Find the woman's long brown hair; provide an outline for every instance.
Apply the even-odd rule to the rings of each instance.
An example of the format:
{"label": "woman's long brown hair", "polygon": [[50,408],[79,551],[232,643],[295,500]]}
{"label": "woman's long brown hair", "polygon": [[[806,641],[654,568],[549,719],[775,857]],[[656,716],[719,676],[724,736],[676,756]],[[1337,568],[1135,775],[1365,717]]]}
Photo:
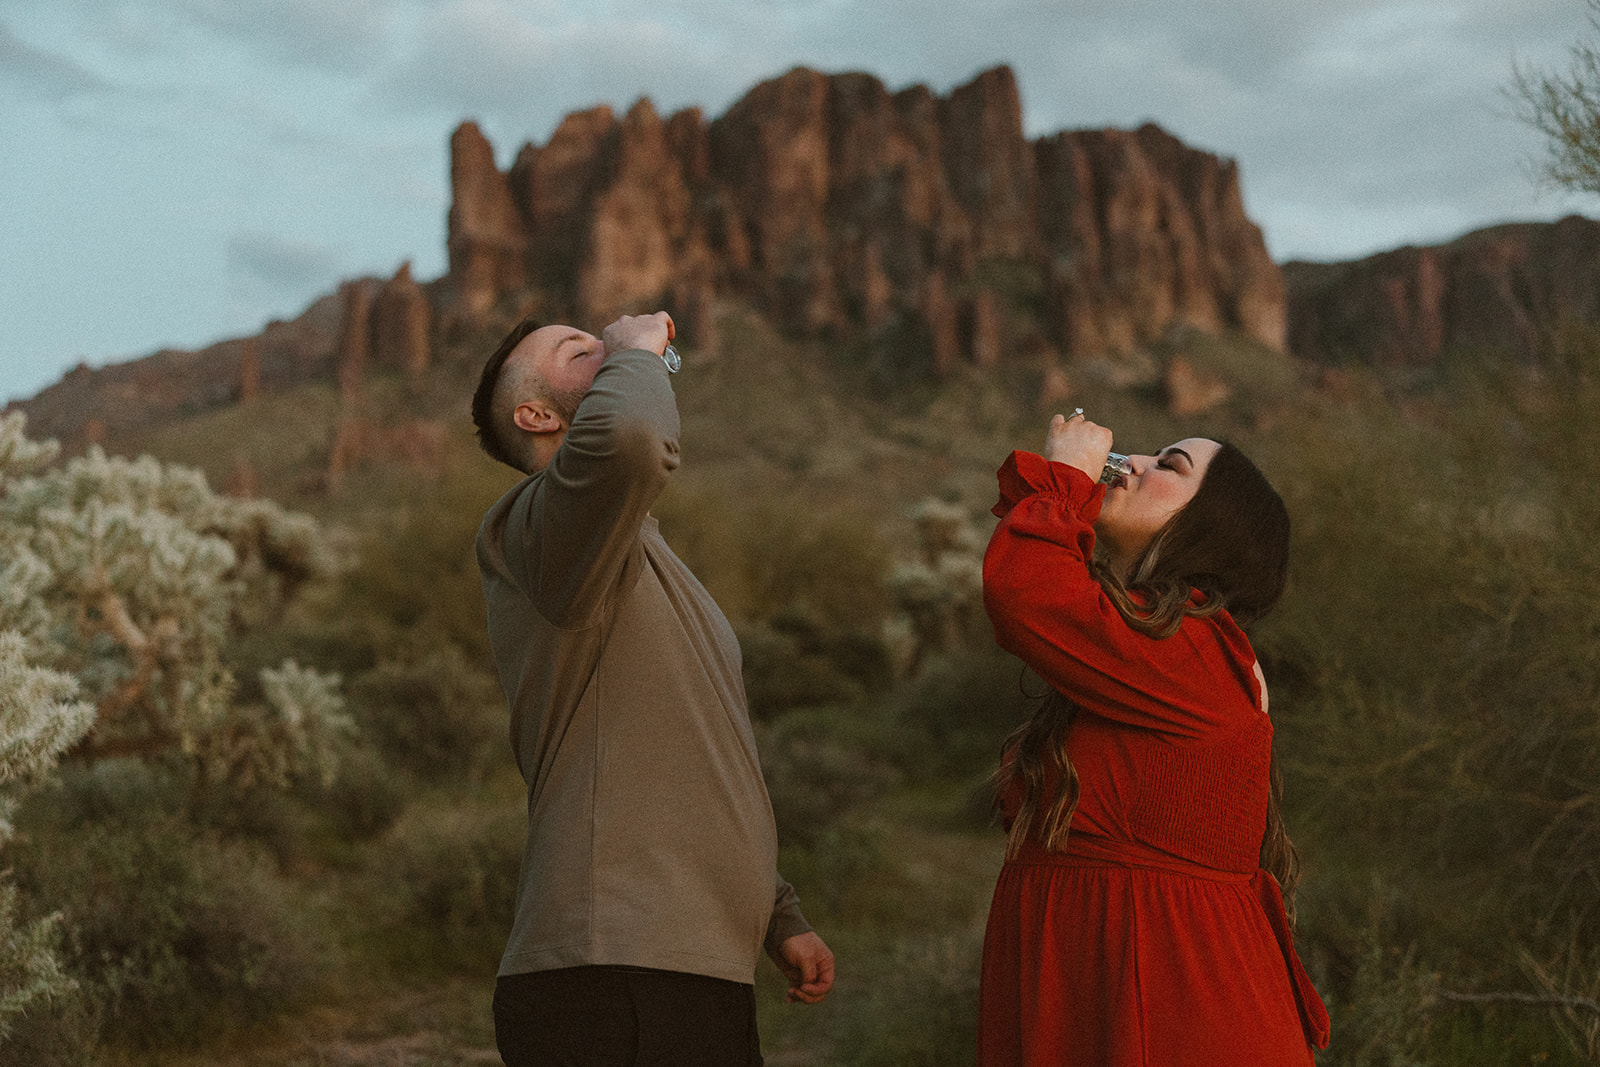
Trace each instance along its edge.
{"label": "woman's long brown hair", "polygon": [[[1227,610],[1241,627],[1263,617],[1279,600],[1287,580],[1289,517],[1281,498],[1251,461],[1233,445],[1222,442],[1192,500],[1158,532],[1136,562],[1126,583],[1101,559],[1090,561],[1090,572],[1130,627],[1158,640],[1175,634],[1185,617],[1208,617]],[[1053,690],[1043,698],[1033,716],[1007,739],[996,781],[998,792],[1018,785],[1023,797],[1008,834],[1008,856],[1014,856],[1031,833],[1048,850],[1064,847],[1079,794],[1079,778],[1066,752],[1066,740],[1076,708],[1068,698]],[[1274,754],[1271,764],[1268,813],[1259,864],[1280,884],[1291,921],[1294,917],[1293,896],[1299,877],[1299,856],[1287,833],[1281,816],[1281,779]],[[1046,782],[1053,776],[1058,784],[1047,798]]]}

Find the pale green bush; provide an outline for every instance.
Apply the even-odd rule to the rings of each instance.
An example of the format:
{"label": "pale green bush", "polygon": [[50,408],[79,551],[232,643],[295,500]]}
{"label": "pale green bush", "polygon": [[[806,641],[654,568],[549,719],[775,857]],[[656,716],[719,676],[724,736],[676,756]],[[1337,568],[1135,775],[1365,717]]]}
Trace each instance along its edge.
{"label": "pale green bush", "polygon": [[95,708],[96,724],[78,753],[83,758],[182,756],[194,765],[200,790],[214,784],[243,792],[259,784],[282,785],[292,773],[331,773],[339,739],[349,729],[334,677],[288,662],[260,673],[260,699],[242,703],[228,654],[231,640],[274,614],[307,580],[330,573],[336,562],[314,522],[264,501],[237,501],[212,492],[199,472],[143,459],[111,457],[96,449],[60,465],[47,465],[53,450],[26,440],[20,414],[0,421],[0,454],[10,459],[0,470],[0,548],[7,552],[3,624],[21,630],[39,663],[74,676]]}

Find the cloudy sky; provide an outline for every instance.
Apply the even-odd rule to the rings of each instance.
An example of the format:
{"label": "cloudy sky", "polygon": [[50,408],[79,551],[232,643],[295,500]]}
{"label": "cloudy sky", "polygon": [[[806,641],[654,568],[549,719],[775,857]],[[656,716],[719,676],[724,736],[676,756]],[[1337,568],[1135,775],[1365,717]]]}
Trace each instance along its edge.
{"label": "cloudy sky", "polygon": [[343,277],[391,273],[407,259],[423,280],[443,273],[449,132],[465,117],[480,122],[506,166],[522,141],[544,142],[564,113],[605,102],[620,109],[647,95],[662,113],[696,104],[715,117],[757,82],[801,64],[827,71],[868,70],[895,89],[921,82],[942,93],[1003,61],[1018,73],[1028,134],[1156,121],[1188,143],[1238,159],[1248,207],[1277,259],[1348,259],[1407,243],[1438,243],[1492,222],[1600,213],[1600,200],[1543,190],[1528,169],[1542,147],[1536,135],[1511,118],[1503,92],[1515,63],[1564,70],[1571,44],[1591,32],[1580,0],[0,0],[0,401],[31,395],[80,361],[99,364],[255,332],[273,317],[292,317]]}

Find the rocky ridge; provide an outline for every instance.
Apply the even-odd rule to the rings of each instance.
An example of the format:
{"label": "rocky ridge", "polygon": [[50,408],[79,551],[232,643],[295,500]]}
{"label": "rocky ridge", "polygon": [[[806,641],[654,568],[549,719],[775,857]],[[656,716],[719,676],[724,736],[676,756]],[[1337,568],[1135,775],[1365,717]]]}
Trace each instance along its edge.
{"label": "rocky ridge", "polygon": [[1358,363],[1392,367],[1431,365],[1450,352],[1474,352],[1534,362],[1551,337],[1568,326],[1600,324],[1600,222],[1572,215],[1555,223],[1514,223],[1482,229],[1440,246],[1399,248],[1355,261],[1328,264],[1290,263],[1284,269],[1289,295],[1290,349],[1298,356],[1320,364]]}
{"label": "rocky ridge", "polygon": [[[448,274],[420,285],[403,265],[393,278],[350,280],[292,322],[273,322],[259,335],[94,370],[81,367],[21,406],[37,432],[73,447],[312,380],[337,383],[347,426],[362,427],[360,380],[374,367],[388,367],[418,381],[443,352],[528,312],[598,326],[620,311],[668,307],[700,352],[715,351],[719,304],[749,306],[796,335],[865,341],[864,349],[888,353],[889,379],[946,375],[962,364],[990,367],[1013,355],[1122,358],[1175,329],[1234,330],[1281,351],[1286,329],[1283,283],[1242,203],[1235,164],[1187,146],[1158,128],[1065,132],[1031,141],[1023,134],[1018,88],[1010,68],[997,66],[941,98],[922,85],[892,93],[874,76],[797,69],[757,86],[715,121],[690,108],[663,119],[645,99],[618,118],[607,106],[568,115],[544,145],[525,144],[504,173],[478,126],[466,121],[450,137],[452,198],[447,219]],[[366,448],[337,445],[329,476]]]}
{"label": "rocky ridge", "polygon": [[[167,351],[99,370],[81,366],[33,398],[10,405],[28,412],[32,434],[60,438],[69,449],[317,380],[337,386],[341,413],[325,474],[331,480],[372,454],[427,453],[439,429],[383,430],[364,408],[362,378],[382,367],[424,388],[431,368],[448,354],[464,362],[522,313],[598,326],[620,311],[668,307],[699,354],[715,352],[720,307],[752,308],[795,336],[843,340],[893,382],[1028,358],[1046,366],[1045,391],[1068,384],[1075,359],[1127,368],[1127,381],[1150,381],[1150,349],[1193,332],[1231,333],[1319,364],[1426,365],[1457,349],[1508,352],[1529,361],[1565,326],[1600,324],[1600,223],[1580,218],[1493,227],[1434,248],[1403,248],[1348,263],[1275,265],[1243,207],[1236,164],[1186,145],[1153,124],[1134,130],[1067,131],[1028,140],[1012,71],[998,66],[942,97],[919,85],[892,92],[873,76],[797,69],[758,85],[714,121],[691,108],[663,118],[643,99],[619,117],[605,106],[568,115],[543,145],[525,144],[504,172],[478,126],[466,121],[452,133],[447,275],[419,283],[404,264],[392,277],[352,279],[292,320],[196,351]],[[1158,369],[1172,409],[1197,412],[1226,398],[1226,387],[1191,368],[1179,354]]]}
{"label": "rocky ridge", "polygon": [[919,85],[893,93],[869,74],[826,75],[803,67],[761,84],[712,122],[692,108],[663,119],[646,99],[619,118],[606,106],[569,115],[544,145],[525,144],[506,173],[496,169],[493,149],[473,122],[453,134],[449,282],[455,306],[468,315],[484,315],[501,300],[531,286],[547,313],[596,324],[628,309],[666,305],[691,331],[710,328],[710,308],[723,296],[748,302],[788,329],[807,336],[912,331],[926,357],[903,370],[944,374],[961,362],[990,365],[1015,348],[1115,357],[1164,336],[1174,326],[1241,332],[1279,351],[1286,340],[1285,298],[1280,273],[1243,206],[1235,163],[1186,146],[1159,128],[1065,132],[1030,142],[1023,133],[1019,93],[1011,69],[997,66],[941,98]]}

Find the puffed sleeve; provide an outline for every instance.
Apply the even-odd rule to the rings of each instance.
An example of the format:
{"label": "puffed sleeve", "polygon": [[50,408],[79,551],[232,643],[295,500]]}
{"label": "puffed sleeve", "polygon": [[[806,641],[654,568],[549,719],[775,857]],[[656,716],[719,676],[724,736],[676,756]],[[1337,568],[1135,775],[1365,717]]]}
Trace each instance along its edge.
{"label": "puffed sleeve", "polygon": [[1175,635],[1157,640],[1130,627],[1088,569],[1094,546],[1094,526],[1107,489],[1076,468],[1027,452],[1013,452],[999,472],[1000,498],[993,511],[1001,519],[985,552],[984,602],[1000,646],[1018,656],[1047,682],[1087,711],[1115,720],[1179,736],[1198,737],[1257,712],[1258,689],[1253,670],[1255,657],[1245,636],[1224,612],[1206,619],[1186,618]]}

